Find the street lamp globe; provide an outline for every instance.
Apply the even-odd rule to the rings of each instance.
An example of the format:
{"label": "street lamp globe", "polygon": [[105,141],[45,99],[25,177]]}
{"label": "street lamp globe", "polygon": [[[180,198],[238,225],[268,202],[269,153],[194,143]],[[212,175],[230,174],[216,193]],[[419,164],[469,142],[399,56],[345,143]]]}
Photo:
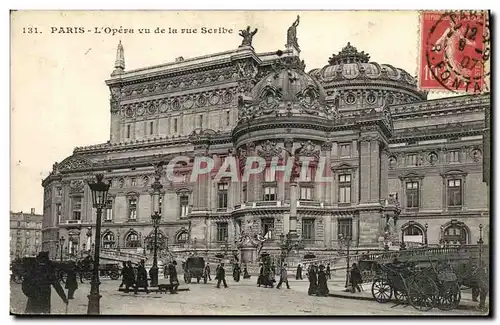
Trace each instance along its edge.
{"label": "street lamp globe", "polygon": [[91,190],[92,196],[92,200],[94,208],[99,208],[101,209],[105,207],[107,201],[107,197],[110,185],[103,182],[104,175],[102,174],[97,174],[96,177],[96,182],[88,184]]}

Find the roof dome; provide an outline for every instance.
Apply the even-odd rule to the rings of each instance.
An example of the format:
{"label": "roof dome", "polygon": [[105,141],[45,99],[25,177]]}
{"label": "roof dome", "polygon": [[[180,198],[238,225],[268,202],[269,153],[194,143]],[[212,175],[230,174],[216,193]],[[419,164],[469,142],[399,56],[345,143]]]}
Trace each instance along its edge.
{"label": "roof dome", "polygon": [[403,86],[416,89],[417,85],[417,79],[404,70],[388,64],[381,64],[374,62],[369,62],[370,58],[369,54],[363,51],[359,52],[356,47],[352,46],[349,41],[346,46],[337,54],[332,56],[329,60],[329,64],[321,69],[314,69],[309,73],[323,84],[331,82],[344,81],[376,81],[380,80],[386,83],[396,83]]}
{"label": "roof dome", "polygon": [[293,56],[286,57],[281,57],[273,67],[274,71],[259,81],[252,90],[251,94],[253,99],[261,98],[266,89],[270,88],[278,90],[282,101],[300,101],[301,97],[306,90],[310,89],[316,91],[318,96],[318,100],[324,101],[325,97],[325,93],[323,88],[318,81],[313,78],[305,72],[305,66],[304,61],[300,61],[299,57]]}
{"label": "roof dome", "polygon": [[320,83],[305,72],[305,63],[296,56],[282,56],[282,51],[277,51],[279,59],[275,61],[272,67],[272,72],[260,80],[253,88],[248,97],[240,98],[239,107],[239,116],[240,120],[245,120],[272,115],[277,116],[296,116],[311,115],[319,117],[327,117],[331,116],[332,105],[323,88]]}

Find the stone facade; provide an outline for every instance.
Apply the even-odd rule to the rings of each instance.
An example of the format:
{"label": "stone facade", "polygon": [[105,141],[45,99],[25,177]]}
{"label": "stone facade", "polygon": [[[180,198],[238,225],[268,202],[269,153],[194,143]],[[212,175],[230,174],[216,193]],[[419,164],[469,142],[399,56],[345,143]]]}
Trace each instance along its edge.
{"label": "stone facade", "polygon": [[13,259],[19,257],[34,256],[42,249],[42,222],[43,216],[35,213],[35,209],[32,209],[30,213],[23,213],[22,211],[17,213],[13,212],[10,213],[10,258]]}
{"label": "stone facade", "polygon": [[[173,248],[187,244],[206,249],[236,248],[244,235],[267,237],[263,247],[270,250],[279,249],[278,236],[295,230],[310,250],[336,249],[341,235],[350,237],[353,247],[368,248],[379,247],[381,239],[389,236],[391,245],[398,244],[404,234],[406,242],[424,242],[424,231],[430,244],[442,242],[472,244],[478,240],[480,222],[488,229],[489,217],[486,186],[482,179],[482,152],[485,111],[490,109],[490,95],[468,96],[427,100],[427,94],[418,90],[416,80],[405,71],[387,64],[369,63],[369,55],[348,44],[322,68],[307,73],[295,47],[273,53],[257,53],[252,46],[243,45],[234,50],[147,68],[125,71],[124,50],[120,43],[112,77],[106,81],[111,93],[110,106],[111,119],[110,142],[92,146],[75,148],[73,155],[54,165],[52,173],[44,180],[44,249],[52,252],[60,235],[70,239],[78,249],[90,241],[87,237],[93,230],[96,218],[85,179],[90,172],[104,172],[106,179],[111,181],[109,208],[103,212],[103,246],[133,251],[142,249],[151,231],[153,164],[162,161],[166,163],[180,156],[188,156],[190,161],[176,165],[175,176],[185,181],[173,181],[164,174],[160,180],[163,185],[160,231]],[[248,157],[262,157],[268,165],[274,158],[283,163],[298,156],[311,158],[311,174],[321,173],[331,177],[330,181],[318,182],[313,179],[299,179],[295,190],[285,179],[266,179],[266,171],[249,178],[247,182],[215,181],[213,172],[189,182],[197,158],[212,157],[218,166],[229,157],[236,157],[240,163]],[[239,165],[241,175],[245,170],[245,163]],[[308,168],[299,162],[297,168]]]}

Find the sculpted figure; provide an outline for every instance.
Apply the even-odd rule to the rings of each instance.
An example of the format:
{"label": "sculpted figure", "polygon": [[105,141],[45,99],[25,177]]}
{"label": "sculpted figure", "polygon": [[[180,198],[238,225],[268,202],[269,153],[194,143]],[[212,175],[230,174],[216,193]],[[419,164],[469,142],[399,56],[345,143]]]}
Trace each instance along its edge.
{"label": "sculpted figure", "polygon": [[253,36],[257,33],[258,29],[256,28],[252,33],[250,30],[250,26],[247,26],[246,30],[240,30],[239,33],[240,36],[243,37],[243,40],[240,46],[252,46],[252,42]]}
{"label": "sculpted figure", "polygon": [[299,24],[300,18],[298,15],[297,18],[295,22],[288,28],[287,35],[287,46],[295,46],[298,50],[299,48],[297,36],[297,27]]}

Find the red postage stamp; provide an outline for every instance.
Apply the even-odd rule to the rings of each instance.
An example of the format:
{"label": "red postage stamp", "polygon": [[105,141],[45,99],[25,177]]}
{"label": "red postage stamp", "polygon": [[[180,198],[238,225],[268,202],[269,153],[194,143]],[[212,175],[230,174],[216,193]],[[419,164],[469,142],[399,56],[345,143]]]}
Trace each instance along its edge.
{"label": "red postage stamp", "polygon": [[425,11],[421,13],[421,31],[419,77],[419,85],[421,89],[438,90],[446,90],[454,92],[481,93],[489,90],[489,72],[490,46],[489,13],[484,11],[449,11],[445,12]]}

